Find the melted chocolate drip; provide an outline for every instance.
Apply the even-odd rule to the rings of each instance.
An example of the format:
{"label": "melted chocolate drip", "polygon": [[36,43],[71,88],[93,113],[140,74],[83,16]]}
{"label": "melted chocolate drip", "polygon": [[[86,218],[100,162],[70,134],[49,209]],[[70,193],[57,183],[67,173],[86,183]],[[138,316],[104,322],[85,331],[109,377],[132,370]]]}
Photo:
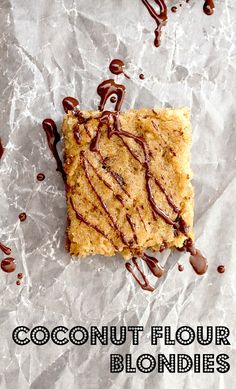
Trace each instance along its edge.
{"label": "melted chocolate drip", "polygon": [[4,148],[2,144],[1,137],[0,140],[0,161],[2,157],[4,152]]}
{"label": "melted chocolate drip", "polygon": [[223,273],[225,272],[225,266],[224,265],[220,265],[217,267],[217,271],[222,274]]}
{"label": "melted chocolate drip", "polygon": [[60,140],[60,135],[58,132],[57,127],[55,123],[52,119],[47,118],[42,122],[42,126],[46,134],[47,138],[48,145],[55,159],[57,164],[57,168],[56,170],[60,172],[62,175],[63,180],[66,181],[66,176],[64,171],[62,162],[59,156],[56,145]]}
{"label": "melted chocolate drip", "polygon": [[198,249],[195,249],[195,253],[190,255],[190,259],[189,260],[194,270],[198,275],[202,275],[206,273],[208,266],[207,260],[206,259]]}
{"label": "melted chocolate drip", "polygon": [[154,32],[155,34],[154,46],[159,47],[160,45],[161,32],[162,28],[166,23],[167,19],[167,7],[165,1],[166,0],[154,0],[157,5],[159,8],[159,13],[154,9],[148,0],[142,0],[143,4],[145,5],[148,10],[150,15],[155,21],[157,26]]}
{"label": "melted chocolate drip", "polygon": [[37,178],[38,181],[43,181],[45,179],[45,175],[42,173],[38,173]]}
{"label": "melted chocolate drip", "polygon": [[207,0],[204,2],[203,9],[204,13],[209,16],[213,14],[214,12],[215,7],[214,0]]}
{"label": "melted chocolate drip", "polygon": [[148,267],[152,273],[155,277],[159,278],[163,275],[164,271],[164,270],[161,265],[160,265],[158,260],[154,257],[148,255],[144,253],[142,257],[142,259],[146,262]]}
{"label": "melted chocolate drip", "polygon": [[20,221],[23,222],[25,221],[27,217],[26,213],[22,212],[24,213],[20,213],[19,216],[18,215]]}
{"label": "melted chocolate drip", "polygon": [[98,109],[102,112],[106,103],[109,97],[114,94],[117,96],[117,101],[115,107],[115,111],[120,111],[123,101],[126,89],[124,85],[120,84],[116,84],[114,80],[111,79],[103,81],[101,84],[100,83],[97,89],[97,92],[101,99]]}
{"label": "melted chocolate drip", "polygon": [[112,60],[109,66],[110,72],[116,75],[124,74],[124,76],[129,79],[131,78],[125,73],[124,73],[124,69],[125,65],[123,61],[119,59],[116,59]]}
{"label": "melted chocolate drip", "polygon": [[202,275],[207,271],[208,265],[207,260],[198,249],[196,249],[194,244],[191,238],[189,238],[185,240],[183,247],[178,250],[188,252],[191,254],[189,260],[194,270],[198,275]]}
{"label": "melted chocolate drip", "polygon": [[143,282],[141,282],[134,272],[132,266],[129,262],[125,264],[127,270],[129,271],[140,286],[143,289],[152,292],[154,291],[154,289],[150,284],[147,278],[144,273],[139,266],[137,262],[136,258],[132,258],[132,261],[134,265],[140,274],[143,280]]}
{"label": "melted chocolate drip", "polygon": [[79,101],[75,98],[68,96],[63,99],[62,103],[65,113],[68,113],[68,111],[73,111],[75,107],[79,106]]}
{"label": "melted chocolate drip", "polygon": [[90,186],[93,191],[98,199],[103,209],[109,218],[111,222],[114,229],[116,230],[125,246],[129,246],[128,240],[120,229],[117,223],[110,213],[107,207],[102,198],[99,194],[92,181],[88,173],[87,164],[86,160],[84,157],[83,151],[82,153],[81,151],[82,162],[82,166],[84,170],[85,174],[85,175]]}
{"label": "melted chocolate drip", "polygon": [[0,250],[6,255],[10,255],[11,253],[11,249],[3,244],[3,243],[0,242]]}
{"label": "melted chocolate drip", "polygon": [[4,259],[1,262],[1,269],[5,272],[10,273],[14,271],[15,271],[16,267],[15,260],[14,258],[9,257]]}

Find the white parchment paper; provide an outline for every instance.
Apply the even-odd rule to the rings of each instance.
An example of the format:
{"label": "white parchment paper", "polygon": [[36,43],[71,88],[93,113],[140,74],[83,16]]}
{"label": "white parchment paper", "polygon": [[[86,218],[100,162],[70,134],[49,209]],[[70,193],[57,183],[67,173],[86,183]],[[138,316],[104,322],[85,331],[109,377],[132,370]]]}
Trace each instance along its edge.
{"label": "white parchment paper", "polygon": [[[169,13],[169,22],[163,31],[162,44],[157,50],[153,44],[155,24],[140,0],[37,0],[0,0],[0,49],[1,123],[0,134],[6,149],[0,165],[1,240],[12,248],[12,255],[16,258],[17,271],[25,274],[23,286],[16,287],[16,273],[0,273],[0,388],[5,389],[124,388],[199,389],[234,388],[236,384],[235,360],[236,356],[235,330],[236,278],[235,264],[236,240],[235,184],[236,172],[235,102],[236,84],[235,33],[236,5],[234,0],[216,1],[215,15],[208,17],[202,11],[202,1],[193,0],[179,8],[176,14]],[[79,98],[82,109],[97,109],[98,100],[96,90],[98,83],[111,76],[107,68],[113,58],[122,58],[125,62],[132,80],[118,79],[126,82],[127,94],[124,109],[132,107],[190,106],[192,111],[193,137],[192,158],[195,192],[195,231],[197,245],[209,259],[209,271],[203,278],[195,275],[188,262],[188,257],[180,253],[159,256],[166,270],[165,276],[156,282],[156,291],[152,294],[141,290],[124,267],[121,259],[96,257],[74,262],[64,250],[64,233],[66,222],[64,186],[60,174],[55,172],[55,164],[40,124],[45,117],[51,117],[60,125],[63,115],[61,103],[63,97],[70,95]],[[41,347],[32,344],[22,347],[15,345],[11,339],[12,330],[19,325],[34,326],[43,325],[50,329],[58,325],[68,326],[143,325],[145,329],[139,346],[130,346],[129,340],[124,346],[75,346],[70,343],[64,346],[57,346],[51,342]],[[145,352],[155,355],[159,353],[226,353],[230,355],[231,370],[226,374],[159,374],[154,372],[150,374],[110,374],[109,369],[109,353],[132,353],[134,358]],[[231,328],[231,347],[209,345],[206,349],[196,344],[184,347],[150,346],[149,332],[152,325],[170,325],[174,329],[182,325],[222,325]],[[46,180],[40,183],[35,179],[38,172],[45,172]],[[29,218],[21,224],[17,215],[25,211]],[[216,268],[223,263],[227,271],[222,275],[217,273]],[[185,270],[181,274],[177,269],[177,260],[184,264]],[[141,72],[145,74],[145,80],[141,81],[138,76]],[[170,7],[175,1],[168,1]]]}

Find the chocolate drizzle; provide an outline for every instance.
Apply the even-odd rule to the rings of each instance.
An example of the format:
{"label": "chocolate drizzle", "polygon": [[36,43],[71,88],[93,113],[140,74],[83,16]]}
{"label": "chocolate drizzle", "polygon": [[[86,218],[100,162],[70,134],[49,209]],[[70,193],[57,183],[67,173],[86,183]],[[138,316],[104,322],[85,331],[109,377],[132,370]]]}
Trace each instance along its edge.
{"label": "chocolate drizzle", "polygon": [[68,96],[63,99],[62,103],[65,113],[68,113],[68,111],[73,111],[75,107],[79,106],[79,101],[75,98]]}
{"label": "chocolate drizzle", "polygon": [[126,214],[126,218],[130,226],[133,233],[134,240],[138,245],[138,240],[135,229],[136,226],[132,219],[132,217],[128,214]]}
{"label": "chocolate drizzle", "polygon": [[82,161],[81,161],[83,169],[84,169],[85,175],[91,188],[95,194],[99,201],[103,209],[109,218],[111,222],[114,229],[116,230],[125,246],[128,246],[129,244],[127,239],[123,233],[120,229],[117,223],[109,211],[106,204],[104,202],[102,198],[99,194],[89,175],[87,167],[87,162],[85,157],[84,159],[84,155],[82,151],[81,153],[81,157]]}
{"label": "chocolate drizzle", "polygon": [[163,26],[165,26],[168,17],[167,16],[167,7],[165,1],[166,0],[154,0],[154,1],[157,5],[159,8],[159,13],[155,10],[148,0],[142,0],[143,4],[145,5],[149,12],[151,16],[155,21],[157,26],[155,30],[154,29],[155,37],[154,44],[157,48],[158,47],[160,46],[161,32]]}
{"label": "chocolate drizzle", "polygon": [[16,268],[15,259],[11,257],[7,257],[9,258],[4,258],[1,262],[1,269],[5,272],[10,273],[14,271],[15,271]]}
{"label": "chocolate drizzle", "polygon": [[98,227],[92,223],[90,222],[78,212],[74,205],[72,198],[70,198],[70,201],[72,208],[74,211],[76,215],[76,218],[85,224],[89,227],[93,229],[98,233],[101,235],[111,243],[115,249],[119,249],[118,248],[108,236],[105,232],[104,232]]}
{"label": "chocolate drizzle", "polygon": [[77,144],[80,144],[81,142],[81,135],[79,130],[79,126],[77,124],[73,126],[73,132],[74,138]]}
{"label": "chocolate drizzle", "polygon": [[0,140],[0,161],[2,157],[4,152],[4,148],[2,144],[1,137]]}
{"label": "chocolate drizzle", "polygon": [[152,273],[155,277],[159,278],[163,275],[164,271],[163,267],[160,265],[158,260],[154,257],[150,256],[145,253],[144,253],[142,257],[142,259],[146,262],[148,267]]}
{"label": "chocolate drizzle", "polygon": [[64,181],[66,181],[66,176],[64,171],[62,162],[59,156],[57,149],[57,144],[60,140],[60,135],[57,129],[57,127],[55,123],[52,119],[48,118],[43,120],[42,125],[43,128],[46,134],[48,145],[55,159],[57,164],[57,168],[56,170],[60,172]]}
{"label": "chocolate drizzle", "polygon": [[124,74],[125,77],[129,79],[131,78],[124,72],[125,65],[123,61],[119,59],[116,59],[112,60],[109,66],[110,72],[116,75]]}
{"label": "chocolate drizzle", "polygon": [[6,255],[10,255],[11,253],[11,248],[10,248],[6,246],[2,243],[0,241],[0,250]]}
{"label": "chocolate drizzle", "polygon": [[144,273],[139,266],[136,258],[135,257],[131,259],[134,265],[140,274],[143,280],[143,282],[139,280],[139,279],[134,272],[134,271],[131,264],[129,262],[125,264],[126,268],[132,275],[136,281],[140,286],[143,289],[152,292],[154,291],[154,289],[150,284],[147,278]]}
{"label": "chocolate drizzle", "polygon": [[97,89],[97,92],[101,99],[98,109],[103,112],[105,104],[109,97],[114,94],[117,96],[117,101],[115,107],[115,111],[120,111],[123,101],[126,89],[124,85],[115,83],[114,79],[104,80],[101,84],[100,83]]}
{"label": "chocolate drizzle", "polygon": [[203,10],[205,14],[209,16],[213,14],[214,12],[215,7],[214,0],[205,0],[203,7]]}

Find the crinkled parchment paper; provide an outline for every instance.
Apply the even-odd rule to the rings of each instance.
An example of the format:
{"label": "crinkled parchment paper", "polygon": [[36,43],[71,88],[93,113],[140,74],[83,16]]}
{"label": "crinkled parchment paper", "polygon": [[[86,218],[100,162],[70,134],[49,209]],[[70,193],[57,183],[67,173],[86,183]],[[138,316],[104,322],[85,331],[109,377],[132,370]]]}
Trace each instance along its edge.
{"label": "crinkled parchment paper", "polygon": [[[235,186],[236,171],[235,110],[236,77],[235,68],[235,33],[236,5],[234,0],[216,1],[215,15],[208,17],[202,11],[202,0],[193,0],[179,8],[176,14],[169,12],[169,21],[163,32],[162,45],[157,49],[153,44],[155,24],[140,0],[72,0],[38,1],[0,0],[0,36],[1,136],[6,148],[0,167],[1,240],[11,247],[17,263],[17,270],[25,275],[23,286],[16,287],[16,273],[0,273],[0,374],[0,389],[93,388],[114,388],[209,389],[236,387],[235,359],[236,355],[235,333],[236,275],[235,267],[236,237]],[[66,218],[64,187],[60,174],[55,172],[55,162],[48,148],[40,123],[46,117],[52,117],[60,125],[63,115],[61,103],[63,97],[70,95],[79,98],[83,109],[96,109],[98,102],[96,88],[98,83],[111,76],[107,67],[113,58],[123,58],[132,80],[126,80],[127,94],[124,109],[132,107],[190,106],[192,111],[193,135],[192,158],[195,192],[195,230],[197,245],[209,259],[209,271],[204,277],[197,276],[190,267],[187,256],[180,253],[160,256],[161,263],[165,265],[166,273],[162,279],[153,281],[157,290],[151,294],[141,290],[124,267],[121,259],[96,257],[74,262],[64,250],[64,233]],[[57,346],[51,342],[41,347],[32,344],[22,347],[15,345],[11,339],[12,330],[19,325],[33,326],[44,325],[51,330],[57,325],[64,325],[70,328],[76,325],[143,325],[145,329],[139,346],[130,346],[129,340],[124,346],[75,346],[70,343],[64,346]],[[231,362],[231,371],[226,374],[163,374],[109,374],[109,353],[132,353],[135,358],[146,351],[154,355],[158,353],[229,353]],[[194,345],[185,347],[150,346],[149,330],[151,325],[171,325],[174,329],[182,325],[195,326],[200,325],[225,325],[231,328],[231,347]],[[24,223],[19,223],[18,214],[24,210],[29,216]],[[47,174],[45,181],[38,183],[35,176],[40,172]],[[223,263],[227,271],[222,275],[217,273],[216,268]],[[179,259],[186,269],[180,273],[176,265]],[[143,71],[146,80],[141,81],[138,76]]]}

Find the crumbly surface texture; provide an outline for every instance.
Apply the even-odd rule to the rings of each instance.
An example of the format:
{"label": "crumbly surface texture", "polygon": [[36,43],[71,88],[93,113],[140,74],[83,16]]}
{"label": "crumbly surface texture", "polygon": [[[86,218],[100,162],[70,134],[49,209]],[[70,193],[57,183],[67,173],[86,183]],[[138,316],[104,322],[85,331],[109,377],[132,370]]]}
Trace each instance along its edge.
{"label": "crumbly surface texture", "polygon": [[[109,137],[106,124],[102,125],[99,143],[99,151],[90,151],[91,141],[97,133],[101,112],[93,112],[83,111],[82,115],[87,121],[81,124],[71,111],[65,115],[62,129],[64,137],[64,167],[67,178],[67,200],[68,218],[67,239],[69,252],[73,255],[85,256],[99,254],[110,256],[119,253],[127,259],[135,255],[141,255],[147,248],[157,252],[164,248],[175,248],[182,247],[186,237],[184,233],[178,232],[161,217],[154,215],[146,189],[145,170],[143,163],[144,153],[139,144],[129,137],[121,138],[115,134]],[[175,220],[180,215],[189,228],[188,236],[193,237],[193,191],[191,183],[190,156],[191,134],[191,127],[188,108],[179,109],[149,109],[129,110],[120,114],[121,129],[144,139],[149,151],[150,159],[150,186],[155,203],[170,219]],[[169,203],[167,197],[179,208],[178,214]],[[161,183],[162,191],[156,182]]]}

